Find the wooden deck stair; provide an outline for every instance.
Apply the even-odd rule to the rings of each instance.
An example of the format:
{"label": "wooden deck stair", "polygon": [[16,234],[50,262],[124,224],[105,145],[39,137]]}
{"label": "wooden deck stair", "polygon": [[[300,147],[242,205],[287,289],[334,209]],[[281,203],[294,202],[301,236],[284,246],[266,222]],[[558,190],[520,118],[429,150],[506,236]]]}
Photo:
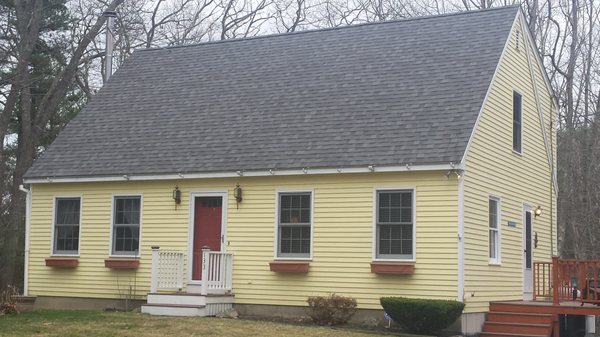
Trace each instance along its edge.
{"label": "wooden deck stair", "polygon": [[497,302],[492,302],[480,337],[551,337],[553,329],[553,316],[550,314],[532,312],[531,307],[522,305],[512,305],[507,303]]}

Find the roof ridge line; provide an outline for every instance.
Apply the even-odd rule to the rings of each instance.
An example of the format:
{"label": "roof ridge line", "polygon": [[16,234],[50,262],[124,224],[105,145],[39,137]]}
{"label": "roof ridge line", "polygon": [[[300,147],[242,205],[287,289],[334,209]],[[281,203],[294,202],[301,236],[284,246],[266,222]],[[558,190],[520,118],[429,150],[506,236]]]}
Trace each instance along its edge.
{"label": "roof ridge line", "polygon": [[281,33],[277,33],[246,37],[221,40],[208,41],[189,44],[160,47],[145,48],[134,50],[134,52],[145,52],[167,50],[192,47],[207,45],[226,43],[230,43],[278,37],[322,32],[356,28],[367,26],[376,25],[394,24],[398,23],[422,20],[441,18],[455,16],[475,14],[483,12],[487,12],[520,8],[519,4],[505,6],[467,11],[463,11],[414,17],[385,21],[359,23],[359,24],[313,29],[298,31]]}

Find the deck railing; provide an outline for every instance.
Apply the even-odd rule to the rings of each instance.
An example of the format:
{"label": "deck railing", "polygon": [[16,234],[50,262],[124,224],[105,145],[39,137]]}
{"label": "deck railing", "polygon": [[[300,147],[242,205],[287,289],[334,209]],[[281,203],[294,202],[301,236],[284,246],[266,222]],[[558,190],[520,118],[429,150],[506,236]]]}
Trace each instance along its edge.
{"label": "deck railing", "polygon": [[183,287],[183,268],[184,254],[180,252],[160,251],[158,246],[152,247],[152,262],[151,285],[151,292],[154,293],[161,289],[174,289],[181,290]]}
{"label": "deck railing", "polygon": [[541,298],[545,298],[550,299],[552,296],[552,262],[534,262],[533,275],[533,288],[534,286],[533,299],[535,300]]}
{"label": "deck railing", "polygon": [[[203,248],[202,253],[195,256],[193,263],[198,263],[201,271],[200,292],[203,295],[225,293],[231,293],[232,289],[232,281],[233,255],[230,253],[210,251],[210,248]],[[183,288],[185,254],[180,252],[166,251],[160,251],[158,246],[154,246],[152,250],[151,292],[154,293],[160,290],[176,290],[181,291]]]}
{"label": "deck railing", "polygon": [[202,251],[202,273],[201,294],[204,295],[217,292],[223,292],[230,293],[232,290],[232,277],[233,255],[230,253],[209,251],[211,249],[204,248]]}
{"label": "deck railing", "polygon": [[552,263],[546,262],[538,262],[534,263],[533,279],[534,291],[534,299],[542,297],[547,298],[552,298],[553,304],[558,304],[565,301],[578,301],[582,303],[600,303],[599,295],[600,293],[600,260],[588,260],[560,259],[557,257],[553,257]]}

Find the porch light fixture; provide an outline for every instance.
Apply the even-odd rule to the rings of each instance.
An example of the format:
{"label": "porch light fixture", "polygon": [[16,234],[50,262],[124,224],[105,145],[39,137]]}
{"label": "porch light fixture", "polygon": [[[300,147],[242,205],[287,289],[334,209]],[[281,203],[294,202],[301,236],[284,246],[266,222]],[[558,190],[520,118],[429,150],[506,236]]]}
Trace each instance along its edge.
{"label": "porch light fixture", "polygon": [[181,202],[181,191],[177,185],[176,185],[174,190],[173,191],[172,197],[175,202],[176,205],[179,205]]}
{"label": "porch light fixture", "polygon": [[242,202],[243,199],[242,194],[242,189],[238,183],[234,189],[234,197],[236,201],[236,208],[239,208],[239,203]]}
{"label": "porch light fixture", "polygon": [[367,167],[370,172],[374,172],[375,170],[375,166],[373,165],[368,165],[368,167]]}
{"label": "porch light fixture", "polygon": [[539,206],[534,210],[534,216],[537,217],[541,215],[542,213],[542,211],[541,206],[537,205]]}

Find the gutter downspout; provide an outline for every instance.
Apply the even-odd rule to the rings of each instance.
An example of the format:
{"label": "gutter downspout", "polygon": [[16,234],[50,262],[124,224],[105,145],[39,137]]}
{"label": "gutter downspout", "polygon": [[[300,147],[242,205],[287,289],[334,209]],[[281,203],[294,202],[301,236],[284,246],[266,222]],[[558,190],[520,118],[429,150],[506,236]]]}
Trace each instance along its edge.
{"label": "gutter downspout", "polygon": [[466,175],[464,171],[462,175],[458,181],[458,232],[457,236],[458,244],[458,274],[457,301],[464,302],[464,234],[464,180]]}
{"label": "gutter downspout", "polygon": [[25,236],[24,259],[24,273],[23,292],[23,296],[28,296],[28,279],[29,251],[29,246],[30,242],[29,238],[30,234],[31,212],[32,197],[31,188],[31,186],[29,190],[22,185],[20,185],[18,189],[26,194],[26,209],[25,232]]}

